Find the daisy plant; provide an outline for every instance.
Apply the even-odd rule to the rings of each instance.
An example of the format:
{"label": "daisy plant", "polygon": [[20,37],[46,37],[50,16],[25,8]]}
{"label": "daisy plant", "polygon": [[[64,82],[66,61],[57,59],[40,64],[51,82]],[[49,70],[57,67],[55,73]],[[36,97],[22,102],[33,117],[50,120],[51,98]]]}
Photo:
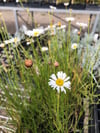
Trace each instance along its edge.
{"label": "daisy plant", "polygon": [[60,128],[61,124],[59,121],[59,107],[60,105],[59,104],[60,92],[64,92],[66,95],[66,91],[65,88],[70,89],[71,89],[71,82],[69,81],[70,77],[66,77],[66,74],[61,71],[60,71],[58,72],[57,73],[57,78],[55,74],[53,74],[51,75],[48,83],[49,85],[50,86],[54,89],[56,89],[58,94],[57,95],[57,119],[59,124],[58,127],[58,131],[60,131],[60,130],[61,126]]}
{"label": "daisy plant", "polygon": [[[69,133],[84,132],[84,127],[88,126],[84,124],[84,118],[86,118],[89,107],[88,105],[92,105],[94,102],[94,97],[96,97],[96,84],[94,83],[93,76],[89,73],[88,64],[89,60],[83,60],[85,56],[82,50],[86,50],[84,45],[83,47],[81,40],[73,40],[74,36],[72,38],[70,23],[67,31],[60,29],[56,29],[60,27],[54,27],[56,34],[51,35],[50,32],[52,26],[42,29],[25,30],[25,35],[22,40],[13,36],[12,39],[7,38],[8,42],[5,46],[2,43],[6,44],[4,39],[1,44],[2,50],[0,54],[1,54],[1,61],[4,61],[0,65],[0,95],[1,99],[0,100],[1,106],[5,108],[7,115],[11,118],[8,122],[13,126],[10,127],[16,131],[14,132],[21,133]],[[67,21],[69,22],[74,19],[71,18]],[[85,45],[87,45],[86,43],[82,43]],[[27,44],[29,41],[29,45]],[[91,73],[93,69],[92,68]],[[90,114],[87,115],[90,116]]]}

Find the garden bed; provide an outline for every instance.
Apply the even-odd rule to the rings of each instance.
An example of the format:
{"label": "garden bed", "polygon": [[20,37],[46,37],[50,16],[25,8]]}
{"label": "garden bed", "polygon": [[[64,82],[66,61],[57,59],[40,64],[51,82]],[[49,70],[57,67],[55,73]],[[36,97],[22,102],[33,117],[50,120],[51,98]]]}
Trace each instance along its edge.
{"label": "garden bed", "polygon": [[1,94],[0,92],[1,100],[1,106],[6,107],[7,115],[11,117],[11,121],[8,120],[8,126],[10,122],[14,125],[8,128],[13,129],[15,126],[15,132],[24,133],[28,132],[43,133],[52,133],[50,132],[58,133],[62,133],[66,132],[73,133],[78,133],[88,131],[89,124],[89,119],[91,114],[89,111],[89,106],[98,103],[94,99],[94,97],[98,97],[98,94],[96,93],[99,83],[100,82],[96,80],[96,76],[98,76],[99,67],[99,42],[99,38],[97,34],[95,36],[90,34],[88,28],[88,33],[82,33],[83,28],[89,26],[85,24],[77,22],[77,26],[78,24],[81,29],[77,30],[71,28],[71,23],[75,19],[71,17],[67,17],[64,19],[68,22],[68,26],[66,29],[66,25],[62,25],[61,22],[55,23],[55,24],[51,22],[47,27],[40,27],[30,30],[25,26],[20,29],[14,36],[8,34],[5,27],[3,28],[3,32],[1,32],[1,45],[0,43],[1,51],[1,57],[2,61],[0,65],[0,82]]}

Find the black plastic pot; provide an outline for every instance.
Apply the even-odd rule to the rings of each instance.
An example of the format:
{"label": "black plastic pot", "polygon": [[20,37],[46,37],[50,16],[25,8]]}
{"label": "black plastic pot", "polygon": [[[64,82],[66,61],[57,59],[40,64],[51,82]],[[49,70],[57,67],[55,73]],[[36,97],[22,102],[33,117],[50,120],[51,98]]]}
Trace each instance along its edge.
{"label": "black plastic pot", "polygon": [[72,4],[67,7],[73,9],[79,9],[77,10],[81,9],[85,9],[86,8],[86,4]]}
{"label": "black plastic pot", "polygon": [[86,5],[86,9],[99,10],[100,10],[100,3],[98,4],[88,4]]}
{"label": "black plastic pot", "polygon": [[[95,133],[100,133],[100,104],[96,105],[94,105],[94,119],[95,129]],[[93,132],[92,131],[92,133],[93,133]]]}

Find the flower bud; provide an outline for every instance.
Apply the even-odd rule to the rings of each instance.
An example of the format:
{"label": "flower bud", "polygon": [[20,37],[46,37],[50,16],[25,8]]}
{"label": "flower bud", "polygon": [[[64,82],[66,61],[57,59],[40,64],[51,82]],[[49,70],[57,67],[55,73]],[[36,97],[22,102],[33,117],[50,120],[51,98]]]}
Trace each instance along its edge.
{"label": "flower bud", "polygon": [[80,32],[79,30],[77,34],[78,34],[78,35],[79,37],[81,33]]}
{"label": "flower bud", "polygon": [[34,62],[30,59],[25,59],[25,66],[28,67],[32,67],[33,63]]}
{"label": "flower bud", "polygon": [[60,66],[59,65],[59,64],[56,60],[54,63],[55,68],[56,67]]}

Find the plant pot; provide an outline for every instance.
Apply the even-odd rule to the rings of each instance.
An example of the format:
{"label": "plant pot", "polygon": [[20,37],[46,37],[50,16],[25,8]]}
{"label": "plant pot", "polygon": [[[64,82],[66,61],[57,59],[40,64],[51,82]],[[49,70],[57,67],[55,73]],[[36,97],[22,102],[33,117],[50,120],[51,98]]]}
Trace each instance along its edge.
{"label": "plant pot", "polygon": [[87,4],[86,6],[86,10],[87,9],[99,10],[100,8],[100,4]]}
{"label": "plant pot", "polygon": [[80,4],[72,4],[68,6],[68,8],[75,9],[85,9],[86,7],[86,5],[84,4],[78,3]]}

